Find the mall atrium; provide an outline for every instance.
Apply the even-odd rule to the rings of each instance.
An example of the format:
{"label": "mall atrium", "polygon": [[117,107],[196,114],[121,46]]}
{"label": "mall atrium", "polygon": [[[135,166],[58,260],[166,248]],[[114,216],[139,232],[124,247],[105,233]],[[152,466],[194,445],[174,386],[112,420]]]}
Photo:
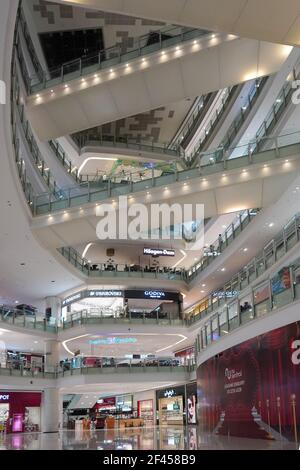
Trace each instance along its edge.
{"label": "mall atrium", "polygon": [[0,217],[0,449],[114,450],[297,449],[300,443],[300,19],[300,2],[288,0],[0,0],[1,47],[0,74]]}

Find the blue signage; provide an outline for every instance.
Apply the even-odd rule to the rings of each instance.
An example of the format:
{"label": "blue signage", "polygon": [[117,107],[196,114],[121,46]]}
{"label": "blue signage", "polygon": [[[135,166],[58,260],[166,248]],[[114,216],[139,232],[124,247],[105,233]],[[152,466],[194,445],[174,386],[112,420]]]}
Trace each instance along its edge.
{"label": "blue signage", "polygon": [[89,342],[90,345],[102,345],[121,344],[127,344],[136,343],[138,339],[134,338],[126,338],[112,337],[108,337],[110,338],[106,338],[91,340]]}

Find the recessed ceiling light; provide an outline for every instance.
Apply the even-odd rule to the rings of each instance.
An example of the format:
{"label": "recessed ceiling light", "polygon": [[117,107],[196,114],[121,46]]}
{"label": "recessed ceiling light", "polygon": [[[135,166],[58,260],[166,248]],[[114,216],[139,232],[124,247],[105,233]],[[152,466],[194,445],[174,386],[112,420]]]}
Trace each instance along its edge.
{"label": "recessed ceiling light", "polygon": [[243,251],[246,252],[248,251],[248,248],[244,248]]}
{"label": "recessed ceiling light", "polygon": [[17,300],[16,299],[15,304],[18,304],[20,302]]}
{"label": "recessed ceiling light", "polygon": [[202,284],[202,287],[206,287],[206,284]]}
{"label": "recessed ceiling light", "polygon": [[110,69],[111,74],[113,71],[113,69]]}
{"label": "recessed ceiling light", "polygon": [[54,93],[54,90],[51,90],[51,93]]}
{"label": "recessed ceiling light", "polygon": [[224,268],[221,268],[222,273],[223,272],[226,271],[226,268],[222,267]]}
{"label": "recessed ceiling light", "polygon": [[271,229],[274,225],[274,224],[273,222],[269,223],[268,227],[269,226]]}

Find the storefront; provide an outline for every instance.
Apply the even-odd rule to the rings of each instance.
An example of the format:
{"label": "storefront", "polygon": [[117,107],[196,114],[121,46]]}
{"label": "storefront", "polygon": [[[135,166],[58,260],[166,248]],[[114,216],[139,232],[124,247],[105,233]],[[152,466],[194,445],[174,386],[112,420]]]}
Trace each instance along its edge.
{"label": "storefront", "polygon": [[[219,435],[281,441],[288,440],[298,442],[300,431],[300,325],[298,321],[255,337],[226,350],[220,354],[209,359],[197,368],[198,418],[202,428],[210,432],[214,430]],[[263,284],[256,296],[256,305],[262,305],[268,298],[268,291]]]}
{"label": "storefront", "polygon": [[137,417],[141,418],[144,422],[144,426],[152,427],[155,423],[155,390],[147,390],[149,391],[138,392],[134,394],[134,407],[137,411]]}
{"label": "storefront", "polygon": [[156,396],[158,415],[159,425],[182,425],[186,423],[185,408],[185,399],[186,395],[185,390],[185,386],[180,386],[178,387],[172,387],[165,389],[159,390],[156,392]]}
{"label": "storefront", "polygon": [[183,299],[179,292],[165,291],[160,289],[126,290],[95,290],[84,290],[73,294],[65,298],[62,302],[62,320],[68,321],[72,314],[82,312],[83,315],[96,316],[101,316],[111,318],[129,316],[136,318],[144,317],[149,318],[177,318],[181,316]]}
{"label": "storefront", "polygon": [[20,392],[0,391],[0,428],[3,432],[4,428],[7,433],[28,432],[39,432],[41,425],[41,413],[40,409],[41,405],[41,393],[33,392]]}
{"label": "storefront", "polygon": [[179,359],[181,364],[185,365],[188,364],[194,364],[195,362],[195,347],[193,346],[175,352],[175,357]]}

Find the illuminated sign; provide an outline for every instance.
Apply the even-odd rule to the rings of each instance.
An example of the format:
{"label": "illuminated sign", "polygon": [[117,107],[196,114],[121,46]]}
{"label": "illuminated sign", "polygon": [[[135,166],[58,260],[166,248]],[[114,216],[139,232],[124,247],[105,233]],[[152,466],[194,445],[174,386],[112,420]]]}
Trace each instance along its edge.
{"label": "illuminated sign", "polygon": [[204,252],[204,257],[216,257],[220,255],[221,253],[217,251],[211,251],[209,252]]}
{"label": "illuminated sign", "polygon": [[92,291],[88,291],[88,297],[98,297],[102,298],[113,297],[122,297],[123,295],[123,291],[111,290],[90,290]]}
{"label": "illuminated sign", "polygon": [[66,298],[62,302],[62,306],[65,307],[73,303],[86,298],[121,298],[125,297],[127,299],[158,299],[178,301],[178,292],[171,292],[159,290],[124,290],[126,291],[118,290],[94,290],[84,290],[74,294]]}
{"label": "illuminated sign", "polygon": [[9,401],[10,395],[8,394],[1,394],[0,397],[0,401]]}
{"label": "illuminated sign", "polygon": [[175,250],[169,249],[164,249],[146,248],[146,246],[143,250],[143,254],[145,255],[158,256],[167,256],[174,257],[175,255]]}
{"label": "illuminated sign", "polygon": [[165,292],[161,291],[144,291],[144,294],[146,298],[156,299],[160,299],[165,298]]}
{"label": "illuminated sign", "polygon": [[82,292],[75,294],[65,299],[62,303],[63,307],[64,306],[68,305],[82,298]]}
{"label": "illuminated sign", "polygon": [[212,293],[213,297],[224,298],[231,298],[237,296],[239,293],[239,291],[227,291],[225,292],[221,291],[217,292],[219,291]]}
{"label": "illuminated sign", "polygon": [[112,337],[108,337],[110,338],[106,338],[91,340],[89,342],[90,345],[102,345],[121,344],[127,344],[136,343],[138,339],[134,338],[126,338]]}
{"label": "illuminated sign", "polygon": [[171,390],[167,390],[164,392],[164,396],[169,398],[175,395],[175,390],[173,389]]}
{"label": "illuminated sign", "polygon": [[63,300],[62,305],[62,306],[66,306],[71,304],[79,300],[86,298],[92,298],[90,297],[97,298],[106,298],[119,297],[123,297],[123,291],[119,290],[84,290],[86,291],[82,291],[70,296]]}

